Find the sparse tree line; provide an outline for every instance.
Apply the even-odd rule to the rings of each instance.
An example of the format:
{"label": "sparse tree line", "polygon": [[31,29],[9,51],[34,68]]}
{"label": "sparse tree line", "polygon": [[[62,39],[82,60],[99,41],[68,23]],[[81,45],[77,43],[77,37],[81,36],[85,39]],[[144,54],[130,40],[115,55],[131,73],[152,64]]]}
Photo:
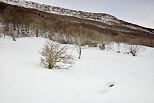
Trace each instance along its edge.
{"label": "sparse tree line", "polygon": [[[111,50],[117,49],[115,51],[118,53],[131,54],[133,56],[137,56],[139,52],[140,52],[145,49],[140,45],[136,45],[125,43],[126,44],[117,42],[111,43],[109,43],[103,42],[99,44],[99,49],[102,50],[113,51]],[[114,47],[116,44],[116,48]]]}
{"label": "sparse tree line", "polygon": [[[58,68],[66,68],[70,67],[72,63],[73,63],[75,58],[70,54],[68,53],[69,49],[67,46],[68,45],[63,45],[59,43],[56,43],[52,41],[46,41],[44,45],[43,46],[42,51],[40,52],[42,57],[41,58],[41,62],[45,67],[49,69]],[[126,44],[122,44],[118,42],[117,43],[115,42],[117,46],[116,45],[117,53],[131,54],[133,56],[137,56],[140,51],[143,50],[143,47],[139,45]],[[75,46],[78,54],[78,59],[81,59],[82,54],[82,50],[85,45],[84,44],[86,41],[86,36],[83,36],[82,34],[82,38],[78,38],[77,37]],[[94,47],[96,47],[98,46],[100,50],[105,50],[109,51],[116,48],[114,48],[114,43],[105,42],[101,42]],[[126,51],[121,50],[123,47],[125,50]]]}

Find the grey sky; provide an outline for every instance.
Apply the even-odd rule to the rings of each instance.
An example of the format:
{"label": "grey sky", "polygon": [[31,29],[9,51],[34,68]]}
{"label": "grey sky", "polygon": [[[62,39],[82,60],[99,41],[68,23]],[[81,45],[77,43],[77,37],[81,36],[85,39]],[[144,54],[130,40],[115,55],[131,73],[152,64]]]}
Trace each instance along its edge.
{"label": "grey sky", "polygon": [[31,0],[33,1],[45,4],[62,7],[77,10],[79,10],[91,12],[100,12],[110,14],[117,17],[117,18],[133,23],[141,25],[147,27],[154,28],[154,0]]}

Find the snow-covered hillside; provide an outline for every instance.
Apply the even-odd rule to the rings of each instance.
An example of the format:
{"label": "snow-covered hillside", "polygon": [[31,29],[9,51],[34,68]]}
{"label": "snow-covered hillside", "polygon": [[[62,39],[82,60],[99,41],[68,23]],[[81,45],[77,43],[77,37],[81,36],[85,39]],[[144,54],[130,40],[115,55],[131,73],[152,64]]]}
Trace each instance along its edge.
{"label": "snow-covered hillside", "polygon": [[[41,38],[36,38],[20,38],[15,42],[8,38],[0,38],[0,103],[154,103],[154,68],[153,64],[154,58],[154,48],[147,48],[136,57],[132,57],[131,55],[122,54],[118,54],[113,51],[101,51],[97,48],[84,48],[81,60],[75,60],[75,64],[69,69],[55,69],[51,70],[47,69],[40,65],[40,56],[39,52],[45,39]],[[71,46],[70,51],[77,57],[76,49]],[[110,88],[109,85],[114,83],[114,86]]]}
{"label": "snow-covered hillside", "polygon": [[8,4],[15,5],[27,8],[31,8],[46,12],[50,13],[59,14],[57,15],[62,15],[73,16],[86,19],[99,21],[102,22],[110,24],[113,24],[114,22],[119,23],[119,22],[113,19],[117,19],[113,16],[101,13],[92,13],[88,12],[78,11],[67,9],[62,8],[48,5],[36,3],[37,2],[22,0],[0,0],[3,2]]}
{"label": "snow-covered hillside", "polygon": [[[154,35],[154,30],[150,30],[149,32],[149,29],[139,26],[133,24],[129,24],[126,22],[117,18],[114,16],[104,13],[95,13],[80,11],[72,10],[59,7],[52,6],[50,5],[40,4],[32,1],[20,0],[0,0],[0,2],[3,2],[7,4],[15,5],[26,8],[30,8],[45,12],[50,13],[61,15],[71,16],[83,19],[91,20],[94,21],[104,23],[110,26],[111,26],[112,29],[117,31],[128,32],[133,32],[130,30],[126,30],[128,29],[137,30]],[[104,28],[108,28],[109,27],[103,26],[100,27]],[[116,28],[113,28],[113,26],[116,26]],[[126,29],[123,29],[124,28]]]}

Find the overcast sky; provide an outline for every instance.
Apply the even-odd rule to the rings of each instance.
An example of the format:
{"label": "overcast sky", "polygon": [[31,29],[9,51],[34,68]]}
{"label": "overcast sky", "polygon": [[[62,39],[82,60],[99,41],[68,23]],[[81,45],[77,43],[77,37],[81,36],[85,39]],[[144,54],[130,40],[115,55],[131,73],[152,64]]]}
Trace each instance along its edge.
{"label": "overcast sky", "polygon": [[55,6],[72,9],[76,10],[80,10],[84,11],[93,12],[105,13],[110,14],[122,20],[137,24],[143,26],[147,27],[154,28],[154,0],[27,0],[29,1],[33,1],[41,3]]}

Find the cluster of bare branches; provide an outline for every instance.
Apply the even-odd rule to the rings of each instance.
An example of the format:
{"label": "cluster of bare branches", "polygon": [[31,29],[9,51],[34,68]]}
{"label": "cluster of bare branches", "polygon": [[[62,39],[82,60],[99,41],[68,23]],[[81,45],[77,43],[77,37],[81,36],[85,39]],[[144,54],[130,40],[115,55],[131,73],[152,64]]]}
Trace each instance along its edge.
{"label": "cluster of bare branches", "polygon": [[83,46],[87,39],[86,40],[87,36],[86,34],[81,34],[81,31],[79,31],[79,37],[78,35],[75,39],[75,42],[78,54],[79,54],[78,59],[82,58],[81,57],[82,50],[82,46]]}
{"label": "cluster of bare branches", "polygon": [[[122,45],[124,46],[120,45],[122,43],[118,41],[114,42],[117,44],[117,53],[121,53],[120,48],[121,47],[123,47],[126,52],[123,53],[130,54],[133,56],[137,56],[140,51],[144,50],[144,48],[140,45],[128,44]],[[106,41],[104,42],[100,42],[99,45],[99,49],[101,50],[105,50],[106,48],[107,51],[111,50],[112,46],[114,43],[113,44],[110,42],[106,43]],[[110,46],[110,50],[109,48]]]}
{"label": "cluster of bare branches", "polygon": [[125,44],[125,48],[129,51],[127,52],[133,55],[131,56],[137,56],[139,51],[143,50],[143,47],[139,45],[137,45],[127,44],[126,46]]}
{"label": "cluster of bare branches", "polygon": [[49,69],[58,68],[68,68],[73,62],[73,56],[69,54],[68,53],[68,47],[66,46],[61,46],[63,45],[59,43],[55,43],[51,41],[46,41],[44,45],[43,46],[42,51],[39,53],[42,55],[41,59],[41,63],[46,67]]}
{"label": "cluster of bare branches", "polygon": [[86,35],[81,35],[83,36],[77,37],[75,41],[78,54],[79,54],[78,59],[80,59],[81,58],[82,48],[83,45],[86,40]]}

